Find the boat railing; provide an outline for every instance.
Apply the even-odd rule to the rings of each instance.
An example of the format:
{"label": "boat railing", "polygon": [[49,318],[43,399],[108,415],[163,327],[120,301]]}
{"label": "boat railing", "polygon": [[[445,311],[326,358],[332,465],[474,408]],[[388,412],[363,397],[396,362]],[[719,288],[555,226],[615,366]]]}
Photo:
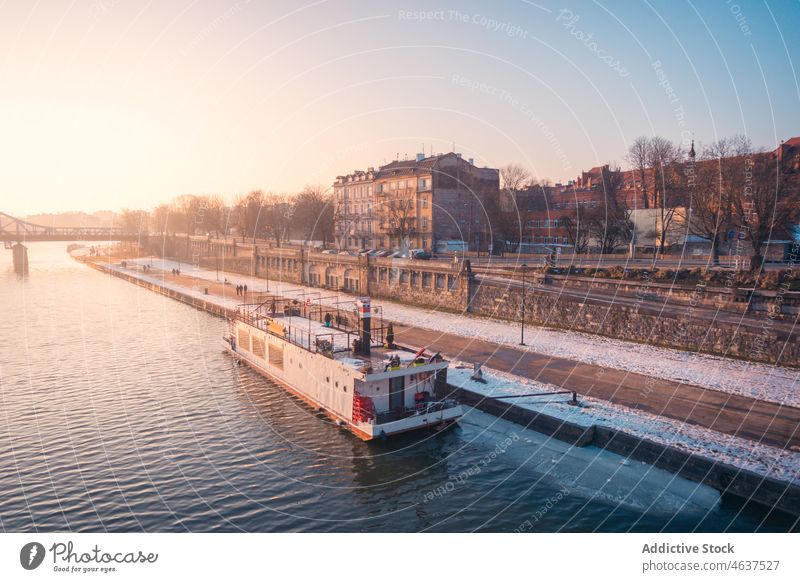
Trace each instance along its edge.
{"label": "boat railing", "polygon": [[[295,325],[291,322],[291,315],[285,318],[277,317],[263,313],[256,309],[245,309],[241,306],[236,310],[235,318],[249,325],[313,353],[319,353],[333,359],[336,354],[353,351],[353,341],[360,337],[358,330],[340,329],[332,325],[328,327],[329,331],[321,332],[308,329],[305,324]],[[378,347],[383,345],[385,334],[385,329],[381,327],[371,330],[371,346]],[[298,312],[293,314],[302,317]]]}
{"label": "boat railing", "polygon": [[[253,296],[256,301],[240,304],[237,308],[234,317],[245,323],[314,353],[320,353],[334,359],[335,354],[352,351],[355,340],[362,336],[357,311],[353,301],[337,301],[332,305],[326,305],[320,301],[313,303],[308,299],[303,301],[293,298],[266,293],[260,293]],[[386,344],[389,326],[384,324],[382,306],[371,306],[370,347],[380,347]],[[306,321],[317,321],[330,331],[319,332],[307,328],[305,322],[298,325],[292,324],[292,317],[299,317]],[[352,303],[352,308],[345,307]]]}
{"label": "boat railing", "polygon": [[379,412],[375,413],[375,424],[382,424],[420,415],[433,413],[452,408],[459,405],[458,401],[452,398],[446,398],[441,400],[428,402],[411,407],[396,408],[391,410]]}

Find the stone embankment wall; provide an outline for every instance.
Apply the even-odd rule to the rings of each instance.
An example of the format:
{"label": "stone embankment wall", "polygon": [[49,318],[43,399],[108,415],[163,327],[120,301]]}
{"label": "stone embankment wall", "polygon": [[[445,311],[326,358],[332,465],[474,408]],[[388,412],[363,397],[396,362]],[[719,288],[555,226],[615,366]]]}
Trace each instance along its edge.
{"label": "stone embankment wall", "polygon": [[[587,279],[594,288],[606,286],[621,293],[628,292],[638,298],[634,306],[543,292],[529,288],[525,295],[526,323],[577,331],[694,352],[701,352],[800,368],[800,334],[789,335],[775,324],[796,317],[795,293],[763,292],[750,303],[762,306],[754,310],[747,324],[728,323],[699,316],[694,308],[738,298],[720,299],[722,293],[699,288],[682,289],[655,284]],[[516,321],[520,318],[522,294],[519,286],[475,277],[462,262],[422,261],[332,254],[304,248],[277,248],[239,243],[217,244],[200,236],[189,240],[174,237],[151,251],[209,268],[317,287],[334,292],[346,292],[434,308]],[[564,283],[561,279],[529,273],[531,283],[555,290]],[[652,302],[650,296],[663,299],[669,293],[671,305],[680,304],[681,309],[674,312],[662,311],[658,302]]]}
{"label": "stone embankment wall", "polygon": [[795,516],[800,516],[800,485],[767,477],[670,446],[600,425],[583,426],[501,400],[447,384],[441,387],[437,393],[440,397],[454,397],[483,411],[578,447],[595,446],[630,459],[647,463],[696,482],[705,484],[725,494],[734,496],[744,501],[756,502],[770,509],[774,508]]}
{"label": "stone embankment wall", "polygon": [[[679,310],[677,315],[637,305],[630,306],[587,299],[583,300],[554,293],[537,293],[535,289],[525,293],[525,321],[532,324],[597,334],[620,339],[689,351],[729,356],[752,361],[775,363],[780,354],[780,365],[800,367],[800,333],[791,335],[774,327],[775,322],[767,313],[757,316],[763,325],[745,325],[698,317],[690,304]],[[521,312],[522,288],[492,283],[482,282],[471,287],[470,312],[502,319],[519,320]]]}
{"label": "stone embankment wall", "polygon": [[[775,318],[781,320],[793,320],[800,311],[800,295],[799,291],[750,289],[717,286],[682,284],[641,279],[618,279],[557,274],[549,274],[545,276],[538,275],[542,282],[557,290],[562,288],[583,291],[600,291],[604,293],[639,297],[642,301],[657,301],[667,299],[673,304],[685,304],[700,305],[741,313],[769,313]],[[520,280],[521,271],[511,269],[477,267],[473,270],[480,276]],[[537,275],[529,271],[529,280]]]}

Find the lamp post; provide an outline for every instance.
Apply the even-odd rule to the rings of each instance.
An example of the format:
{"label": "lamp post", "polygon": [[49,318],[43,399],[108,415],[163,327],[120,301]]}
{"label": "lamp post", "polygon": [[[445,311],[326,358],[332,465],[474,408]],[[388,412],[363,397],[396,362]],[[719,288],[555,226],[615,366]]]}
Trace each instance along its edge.
{"label": "lamp post", "polygon": [[522,274],[522,291],[521,314],[521,328],[520,345],[525,346],[524,339],[525,308],[526,291],[525,280],[525,272],[528,264],[521,264]]}

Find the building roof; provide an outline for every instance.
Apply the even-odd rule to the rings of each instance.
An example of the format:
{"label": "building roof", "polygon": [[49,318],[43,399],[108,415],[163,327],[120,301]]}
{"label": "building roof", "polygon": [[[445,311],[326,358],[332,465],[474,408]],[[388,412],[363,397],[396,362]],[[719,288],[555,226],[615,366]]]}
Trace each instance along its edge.
{"label": "building roof", "polygon": [[436,168],[442,160],[451,158],[462,160],[466,163],[470,163],[454,152],[447,152],[449,153],[426,157],[420,160],[415,159],[411,160],[400,160],[394,161],[380,167],[378,171],[378,178],[390,176],[397,176],[410,175],[422,172],[427,172]]}
{"label": "building roof", "polygon": [[793,137],[783,142],[783,144],[792,148],[796,147],[800,147],[800,137]]}

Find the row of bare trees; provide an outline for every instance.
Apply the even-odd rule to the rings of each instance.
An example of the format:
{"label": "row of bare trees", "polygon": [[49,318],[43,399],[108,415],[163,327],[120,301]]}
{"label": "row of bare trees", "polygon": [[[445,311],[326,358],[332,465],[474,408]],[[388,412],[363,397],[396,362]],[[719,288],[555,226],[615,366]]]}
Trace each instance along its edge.
{"label": "row of bare trees", "polygon": [[[800,218],[800,159],[783,159],[774,153],[754,148],[747,136],[735,135],[698,148],[700,153],[685,151],[680,145],[660,136],[636,138],[627,152],[628,171],[612,166],[597,186],[599,203],[596,208],[576,204],[570,212],[553,212],[559,219],[559,227],[566,229],[568,240],[578,253],[585,252],[592,244],[605,254],[634,241],[635,231],[632,219],[634,210],[650,210],[655,219],[652,234],[659,252],[664,253],[670,245],[670,234],[697,235],[709,242],[714,262],[718,263],[721,251],[726,244],[730,252],[743,252],[745,243],[752,249],[751,266],[755,270],[761,265],[768,240],[787,239]],[[558,207],[549,183],[537,183],[523,167],[512,165],[501,168],[502,189],[498,201],[487,201],[487,212],[498,237],[514,242],[520,240],[525,233],[524,217],[532,212],[549,214]]]}
{"label": "row of bare trees", "polygon": [[751,268],[756,269],[762,264],[766,243],[770,240],[792,237],[791,231],[798,219],[800,200],[797,169],[790,166],[792,160],[782,160],[778,155],[754,149],[749,139],[744,136],[738,135],[716,141],[701,149],[700,159],[689,167],[691,201],[689,217],[691,230],[711,242],[714,262],[718,263],[721,248],[726,242],[729,247],[741,245],[745,239],[752,248]]}
{"label": "row of bare trees", "polygon": [[190,235],[210,235],[220,239],[234,234],[247,239],[270,239],[278,246],[293,237],[305,240],[317,240],[327,243],[333,239],[333,206],[331,198],[322,186],[306,186],[300,194],[290,195],[271,194],[258,190],[236,197],[230,205],[219,195],[204,195],[186,194],[175,197],[171,202],[162,204],[149,211],[124,209],[120,217],[123,228],[130,231],[163,235],[175,233],[186,233]]}
{"label": "row of bare trees", "polygon": [[527,217],[534,213],[557,217],[559,221],[559,228],[565,230],[569,242],[579,254],[586,252],[592,242],[604,253],[612,252],[618,246],[629,241],[633,233],[630,208],[623,193],[624,175],[617,167],[602,175],[602,184],[598,185],[606,203],[594,208],[576,205],[573,213],[566,213],[556,210],[563,197],[554,195],[554,189],[550,180],[537,180],[522,166],[511,164],[500,168],[501,190],[498,201],[487,200],[486,210],[496,236],[512,243],[518,243],[525,237]]}

